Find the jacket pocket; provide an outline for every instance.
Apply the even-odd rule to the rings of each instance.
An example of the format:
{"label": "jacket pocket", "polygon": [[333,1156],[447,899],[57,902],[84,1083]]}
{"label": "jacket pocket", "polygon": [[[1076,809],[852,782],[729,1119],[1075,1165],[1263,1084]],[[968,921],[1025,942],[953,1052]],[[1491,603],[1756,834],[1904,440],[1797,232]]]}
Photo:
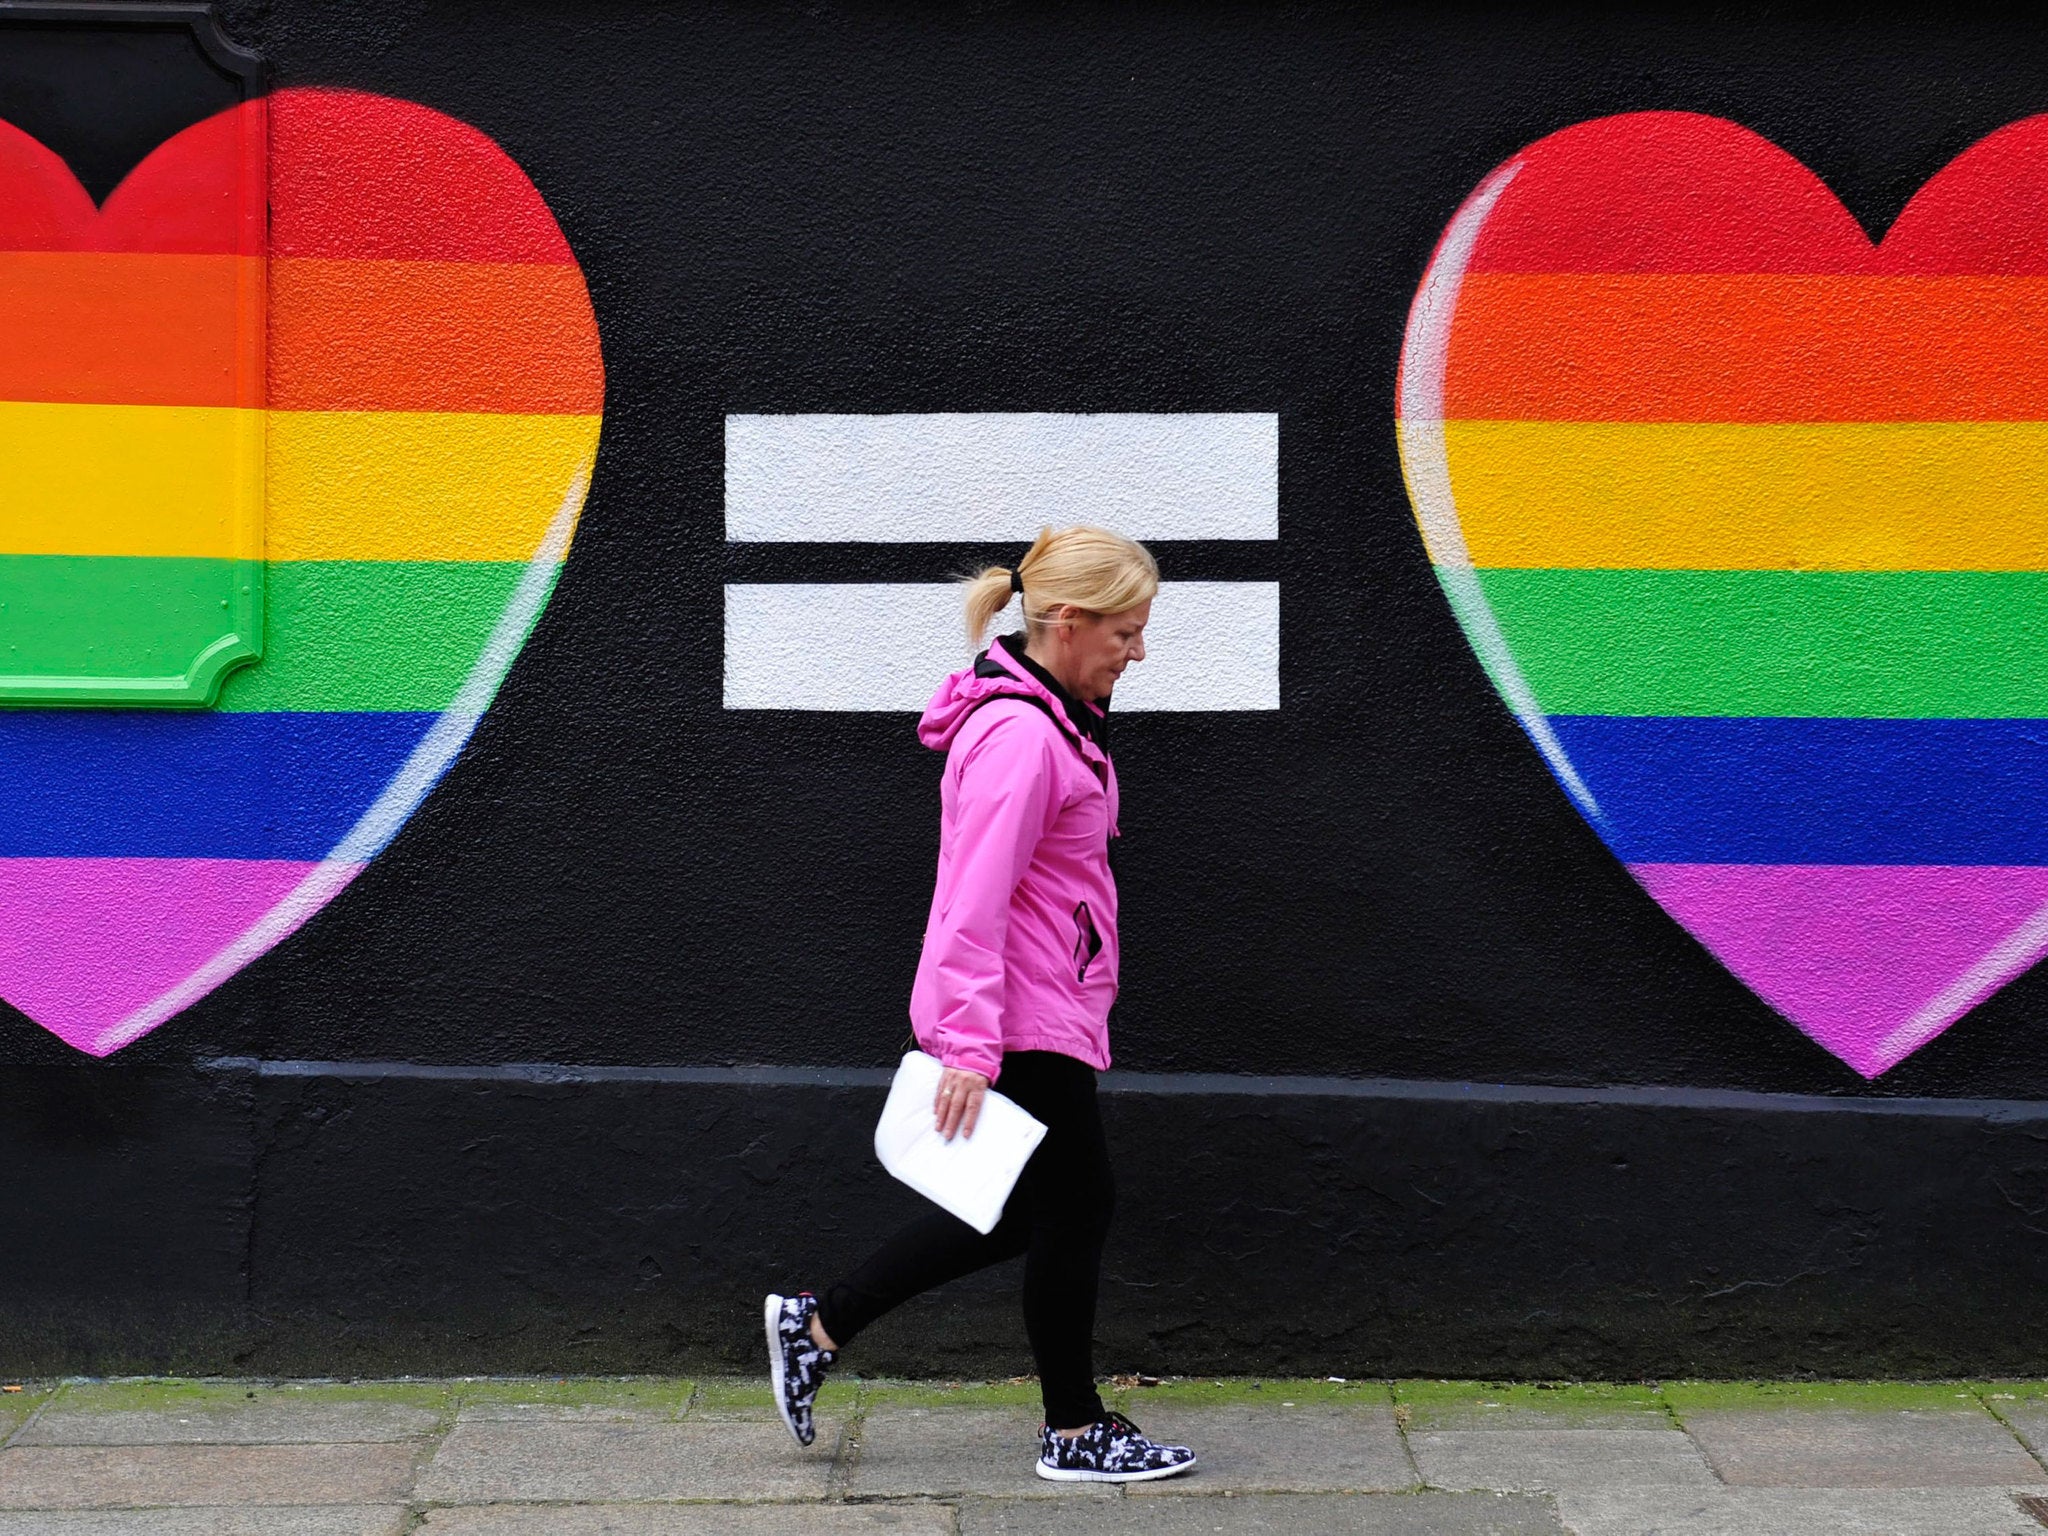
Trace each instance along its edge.
{"label": "jacket pocket", "polygon": [[1074,908],[1076,935],[1072,954],[1077,982],[1086,983],[1089,966],[1102,950],[1103,942],[1087,902],[1083,901]]}

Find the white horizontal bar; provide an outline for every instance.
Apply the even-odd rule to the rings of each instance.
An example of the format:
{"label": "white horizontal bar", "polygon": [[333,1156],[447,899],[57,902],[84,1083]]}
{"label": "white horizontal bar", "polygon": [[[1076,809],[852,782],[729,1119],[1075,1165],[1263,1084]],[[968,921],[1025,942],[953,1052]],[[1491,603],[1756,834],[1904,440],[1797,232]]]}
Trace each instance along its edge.
{"label": "white horizontal bar", "polygon": [[[972,660],[962,621],[962,589],[954,583],[781,583],[726,585],[724,703],[727,708],[841,711],[921,711],[945,675]],[[1120,710],[1270,710],[1279,708],[1279,589],[1276,582],[1192,582],[1166,583],[1156,598],[1146,636],[1147,659],[1126,671],[1113,705]]]}
{"label": "white horizontal bar", "polygon": [[1098,524],[1138,539],[1277,539],[1278,422],[1272,413],[947,413],[943,414],[727,415],[725,425],[726,538],[734,541],[915,542],[1031,540],[1043,525]]}

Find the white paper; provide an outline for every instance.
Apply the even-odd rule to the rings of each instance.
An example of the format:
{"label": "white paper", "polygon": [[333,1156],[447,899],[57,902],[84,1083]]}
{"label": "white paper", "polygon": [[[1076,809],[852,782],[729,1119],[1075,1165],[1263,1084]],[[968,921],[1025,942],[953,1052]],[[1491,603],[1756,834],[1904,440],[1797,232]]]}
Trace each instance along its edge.
{"label": "white paper", "polygon": [[1046,1127],[1008,1098],[992,1090],[986,1094],[974,1133],[947,1141],[938,1134],[934,1102],[943,1067],[936,1059],[919,1050],[904,1055],[874,1135],[877,1155],[887,1172],[986,1235],[994,1226],[1022,1169],[1046,1133]]}

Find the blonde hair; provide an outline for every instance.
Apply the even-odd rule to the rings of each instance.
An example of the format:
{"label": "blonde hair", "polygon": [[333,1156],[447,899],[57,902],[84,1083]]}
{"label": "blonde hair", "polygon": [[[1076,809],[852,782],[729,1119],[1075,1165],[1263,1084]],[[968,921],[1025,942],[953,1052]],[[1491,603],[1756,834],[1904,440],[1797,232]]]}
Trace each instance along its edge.
{"label": "blonde hair", "polygon": [[[1120,613],[1153,598],[1160,584],[1156,560],[1141,544],[1100,527],[1079,526],[1057,531],[1045,527],[1015,569],[1022,582],[1022,607],[1028,631],[1034,634],[1051,622],[1050,612],[1066,604],[1092,614]],[[964,580],[966,625],[970,642],[977,647],[1012,595],[1012,570],[993,565]]]}

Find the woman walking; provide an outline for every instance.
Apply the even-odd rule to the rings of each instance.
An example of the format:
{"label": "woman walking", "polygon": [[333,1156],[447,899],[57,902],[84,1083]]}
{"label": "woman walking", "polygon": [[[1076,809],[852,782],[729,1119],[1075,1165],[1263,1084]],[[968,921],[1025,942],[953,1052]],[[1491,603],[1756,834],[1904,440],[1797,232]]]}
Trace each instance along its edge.
{"label": "woman walking", "polygon": [[1117,831],[1118,787],[1108,748],[1107,703],[1126,666],[1145,658],[1144,632],[1158,585],[1157,565],[1143,546],[1099,528],[1044,531],[1015,570],[985,569],[966,588],[966,625],[976,645],[1014,594],[1021,594],[1025,631],[998,638],[974,663],[943,681],[918,726],[921,741],[945,754],[938,877],[909,1008],[918,1044],[944,1066],[934,1105],[942,1136],[971,1135],[991,1084],[1048,1127],[988,1235],[935,1208],[896,1233],[851,1274],[819,1294],[768,1295],[765,1316],[772,1383],[783,1418],[801,1445],[813,1442],[812,1406],[826,1371],[868,1324],[934,1285],[1024,1255],[1023,1312],[1045,1402],[1037,1473],[1055,1481],[1132,1481],[1171,1476],[1194,1465],[1192,1450],[1150,1442],[1124,1415],[1107,1411],[1096,1389],[1091,1349],[1100,1267],[1115,1192],[1096,1100],[1096,1073],[1110,1064],[1106,1019],[1118,985],[1117,899],[1108,846]]}

